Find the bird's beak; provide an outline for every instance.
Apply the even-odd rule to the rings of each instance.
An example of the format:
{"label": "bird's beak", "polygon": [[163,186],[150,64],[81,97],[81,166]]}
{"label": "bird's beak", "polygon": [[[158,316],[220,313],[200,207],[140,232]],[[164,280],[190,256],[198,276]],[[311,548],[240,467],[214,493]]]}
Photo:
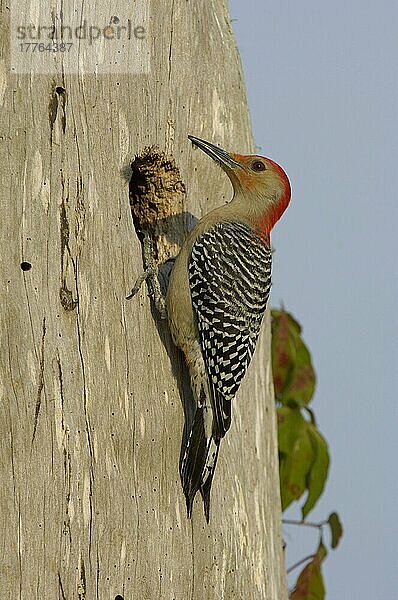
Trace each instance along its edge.
{"label": "bird's beak", "polygon": [[228,169],[235,169],[241,166],[228,152],[208,142],[194,136],[188,135],[188,137],[194,145],[198,147],[208,155],[214,160],[220,164]]}

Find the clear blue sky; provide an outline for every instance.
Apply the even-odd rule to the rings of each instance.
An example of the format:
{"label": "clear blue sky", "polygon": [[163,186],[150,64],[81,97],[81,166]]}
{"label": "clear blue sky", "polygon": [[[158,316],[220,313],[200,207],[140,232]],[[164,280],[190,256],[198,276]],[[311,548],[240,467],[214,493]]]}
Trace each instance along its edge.
{"label": "clear blue sky", "polygon": [[[313,0],[290,1],[230,0],[230,12],[242,59],[255,137],[260,153],[275,159],[284,166],[292,181],[293,202],[274,232],[273,306],[282,303],[301,321],[319,378],[313,406],[320,428],[329,442],[332,462],[326,492],[309,519],[320,520],[336,509],[344,522],[345,534],[339,549],[330,552],[323,568],[328,600],[392,600],[398,597],[398,484],[397,392],[398,388],[398,285],[397,234],[398,220],[396,180],[398,169],[398,5],[394,0],[374,2],[336,0],[326,3]],[[288,565],[313,550],[315,540],[314,533],[286,527],[284,532],[288,547]]]}

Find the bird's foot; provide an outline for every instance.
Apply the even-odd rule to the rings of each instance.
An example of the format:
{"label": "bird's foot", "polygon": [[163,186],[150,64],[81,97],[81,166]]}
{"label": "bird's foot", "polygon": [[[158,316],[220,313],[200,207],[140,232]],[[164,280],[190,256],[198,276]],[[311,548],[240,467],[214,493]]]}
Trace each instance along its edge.
{"label": "bird's foot", "polygon": [[137,279],[130,293],[126,299],[131,299],[136,295],[145,281],[147,282],[148,286],[149,295],[153,301],[155,307],[159,314],[161,319],[166,319],[167,317],[165,298],[162,292],[158,276],[158,269],[154,257],[152,242],[149,234],[145,233],[143,244],[143,258],[145,270]]}

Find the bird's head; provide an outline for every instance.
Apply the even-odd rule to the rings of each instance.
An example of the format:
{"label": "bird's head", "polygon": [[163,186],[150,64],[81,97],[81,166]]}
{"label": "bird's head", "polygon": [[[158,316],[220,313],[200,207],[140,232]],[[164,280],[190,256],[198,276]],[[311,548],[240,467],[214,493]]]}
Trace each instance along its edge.
{"label": "bird's head", "polygon": [[239,202],[242,198],[248,205],[248,211],[253,210],[253,218],[260,219],[261,232],[267,236],[274,225],[278,221],[290,202],[291,190],[289,179],[283,169],[271,159],[257,155],[244,155],[226,151],[208,142],[193,136],[188,136],[192,143],[197,146],[217,162],[227,174],[230,179],[234,189],[234,196]]}

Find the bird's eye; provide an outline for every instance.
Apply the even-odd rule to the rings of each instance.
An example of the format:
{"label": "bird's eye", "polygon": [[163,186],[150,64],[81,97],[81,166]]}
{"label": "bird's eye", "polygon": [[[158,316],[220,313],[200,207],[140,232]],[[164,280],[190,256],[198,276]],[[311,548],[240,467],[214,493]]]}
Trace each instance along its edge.
{"label": "bird's eye", "polygon": [[262,161],[258,160],[257,160],[252,162],[251,167],[253,171],[260,172],[266,170],[266,167],[265,165]]}

